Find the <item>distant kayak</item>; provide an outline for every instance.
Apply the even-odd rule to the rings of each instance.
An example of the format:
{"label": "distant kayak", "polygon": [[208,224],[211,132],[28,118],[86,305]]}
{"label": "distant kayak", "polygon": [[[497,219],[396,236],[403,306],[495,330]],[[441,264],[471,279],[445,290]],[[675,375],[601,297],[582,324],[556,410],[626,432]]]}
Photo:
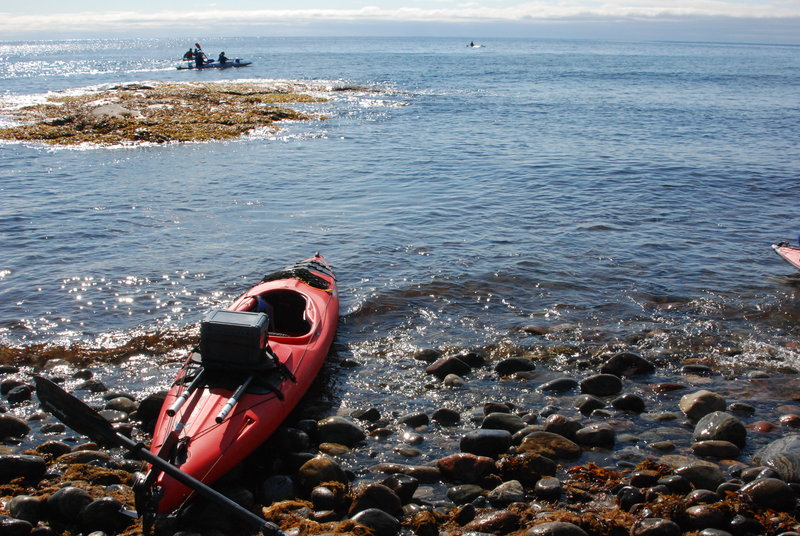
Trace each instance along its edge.
{"label": "distant kayak", "polygon": [[800,247],[793,246],[785,242],[772,245],[772,247],[776,253],[789,263],[799,270],[800,270]]}
{"label": "distant kayak", "polygon": [[248,61],[244,61],[237,58],[231,61],[224,62],[210,61],[204,63],[199,67],[194,60],[188,61],[184,61],[177,65],[177,69],[181,70],[202,69],[215,69],[213,68],[222,69],[227,68],[242,67],[250,65],[252,62]]}
{"label": "distant kayak", "polygon": [[486,46],[484,45],[477,44],[469,43],[471,44],[467,44],[466,47],[471,48],[482,48]]}

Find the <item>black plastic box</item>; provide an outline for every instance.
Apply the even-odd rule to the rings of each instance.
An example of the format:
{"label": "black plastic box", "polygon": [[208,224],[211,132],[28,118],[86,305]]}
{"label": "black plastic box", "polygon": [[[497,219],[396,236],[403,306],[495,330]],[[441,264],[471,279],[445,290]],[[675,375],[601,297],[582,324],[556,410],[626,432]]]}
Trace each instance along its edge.
{"label": "black plastic box", "polygon": [[257,367],[264,362],[264,355],[263,350],[268,342],[268,332],[269,316],[264,313],[247,312],[224,310],[214,310],[206,314],[202,320],[200,330],[200,351],[202,364],[207,367],[240,369]]}

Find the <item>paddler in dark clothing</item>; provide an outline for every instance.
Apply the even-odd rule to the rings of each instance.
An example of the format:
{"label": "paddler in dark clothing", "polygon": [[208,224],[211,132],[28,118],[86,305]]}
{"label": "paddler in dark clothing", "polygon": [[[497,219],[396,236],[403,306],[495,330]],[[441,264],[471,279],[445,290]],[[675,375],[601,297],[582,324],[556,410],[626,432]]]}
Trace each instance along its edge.
{"label": "paddler in dark clothing", "polygon": [[227,57],[225,55],[224,51],[220,53],[218,57],[218,62],[221,63],[225,63],[229,61]]}
{"label": "paddler in dark clothing", "polygon": [[203,58],[203,52],[198,48],[195,52],[194,56],[196,67],[202,67],[203,63],[204,63]]}
{"label": "paddler in dark clothing", "polygon": [[188,51],[184,54],[183,59],[189,61],[193,60],[194,58],[194,53],[192,48],[190,47]]}

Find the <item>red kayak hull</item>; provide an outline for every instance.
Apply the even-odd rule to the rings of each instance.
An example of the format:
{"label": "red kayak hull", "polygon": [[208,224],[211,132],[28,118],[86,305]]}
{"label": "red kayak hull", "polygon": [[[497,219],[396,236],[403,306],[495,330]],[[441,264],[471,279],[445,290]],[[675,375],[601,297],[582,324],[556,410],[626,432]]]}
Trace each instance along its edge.
{"label": "red kayak hull", "polygon": [[[335,336],[338,321],[339,301],[333,272],[320,255],[297,264],[308,266],[309,272],[327,282],[328,288],[320,288],[291,277],[259,283],[234,301],[228,309],[236,311],[253,310],[258,295],[277,302],[274,313],[276,328],[290,333],[269,333],[269,347],[292,375],[271,376],[275,387],[281,394],[282,400],[276,393],[263,389],[245,393],[221,423],[215,421],[236,387],[206,386],[195,390],[172,417],[166,412],[188,387],[181,379],[197,367],[197,353],[188,357],[166,397],[157,422],[150,450],[173,463],[186,473],[209,485],[228,472],[268,439],[302,398],[320,371]],[[183,505],[193,495],[191,489],[162,473],[155,482],[163,494],[156,509],[160,513],[169,513]],[[302,328],[297,328],[297,322],[282,319],[286,299],[292,303],[290,314],[302,316]]]}
{"label": "red kayak hull", "polygon": [[800,270],[800,247],[793,246],[786,243],[780,243],[772,246],[776,253],[789,263],[799,270]]}

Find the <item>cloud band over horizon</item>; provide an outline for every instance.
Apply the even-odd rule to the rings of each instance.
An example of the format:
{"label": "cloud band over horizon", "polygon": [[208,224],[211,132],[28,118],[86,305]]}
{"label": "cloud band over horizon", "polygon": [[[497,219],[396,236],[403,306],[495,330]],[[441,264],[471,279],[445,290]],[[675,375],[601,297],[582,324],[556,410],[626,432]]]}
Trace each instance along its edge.
{"label": "cloud band over horizon", "polygon": [[669,5],[654,1],[614,1],[602,2],[574,0],[555,4],[546,1],[522,3],[505,7],[491,7],[474,2],[455,6],[426,8],[412,7],[398,7],[390,8],[371,6],[347,9],[316,8],[294,9],[259,9],[255,10],[211,8],[188,12],[184,10],[138,11],[69,12],[36,14],[0,12],[0,36],[84,34],[145,31],[186,31],[193,33],[212,30],[216,33],[254,28],[281,28],[285,34],[289,28],[301,29],[326,23],[347,25],[421,23],[464,25],[509,23],[517,25],[571,23],[695,23],[706,20],[779,22],[800,26],[800,3],[790,1],[763,3],[751,3],[718,0],[678,1]]}

